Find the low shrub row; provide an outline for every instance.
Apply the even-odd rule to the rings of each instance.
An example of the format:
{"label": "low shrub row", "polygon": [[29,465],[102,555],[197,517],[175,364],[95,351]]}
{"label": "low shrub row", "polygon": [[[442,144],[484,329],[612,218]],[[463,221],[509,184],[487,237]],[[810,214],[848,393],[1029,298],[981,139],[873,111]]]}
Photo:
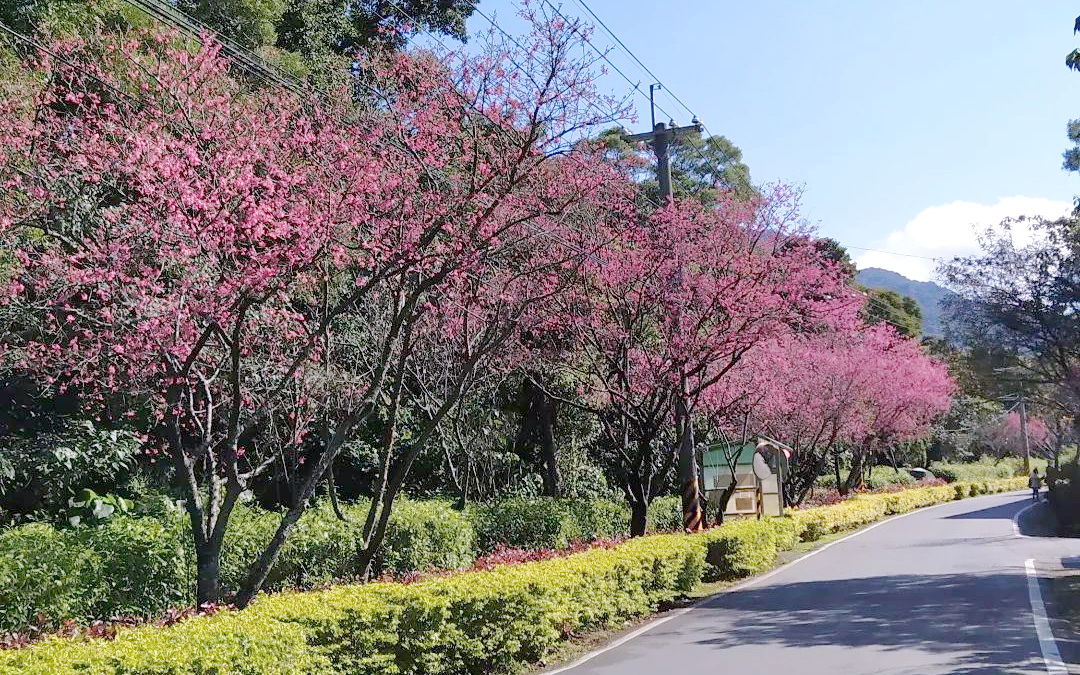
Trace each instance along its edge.
{"label": "low shrub row", "polygon": [[647,614],[694,587],[699,580],[736,579],[760,572],[774,564],[777,552],[824,535],[863,525],[886,516],[973,495],[1024,488],[1022,478],[919,488],[888,494],[861,495],[839,505],[795,511],[790,518],[735,521],[696,535],[655,535],[560,558],[452,575],[411,583],[379,583],[339,586],[325,591],[285,592],[261,597],[247,610],[194,618],[168,628],[144,627],[121,631],[114,641],[53,638],[25,649],[0,652],[0,673],[107,675],[120,673],[250,675],[297,673],[410,674],[505,673],[542,658],[569,635],[622,624],[626,620]]}
{"label": "low shrub row", "polygon": [[[895,485],[910,485],[916,482],[915,478],[907,471],[895,469],[889,466],[875,466],[864,478],[864,487],[869,490],[876,490]],[[836,489],[836,478],[834,474],[824,474],[816,479],[816,485],[821,488]]]}
{"label": "low shrub row", "polygon": [[[929,469],[937,476],[950,482],[959,481],[969,482],[991,480],[1027,475],[1031,468],[1037,469],[1044,476],[1049,462],[1045,458],[1033,457],[1029,460],[1030,468],[1025,470],[1023,458],[1017,457],[997,457],[985,456],[973,462],[956,463],[936,462],[930,464]],[[1071,450],[1062,455],[1071,454]]]}
{"label": "low shrub row", "polygon": [[168,629],[146,627],[123,631],[114,640],[85,642],[56,637],[29,648],[0,653],[0,673],[35,673],[95,675],[110,673],[176,674],[181,673],[328,673],[373,674],[412,673],[441,674],[509,672],[522,663],[538,660],[569,634],[619,625],[628,619],[647,614],[694,587],[701,577],[706,551],[699,540],[681,535],[660,535],[638,539],[610,549],[596,549],[564,558],[457,575],[410,584],[377,583],[304,593],[290,592],[262,597],[247,610],[191,619]]}
{"label": "low shrub row", "polygon": [[628,534],[629,510],[624,504],[601,500],[573,500],[534,498],[513,498],[493,504],[474,507],[471,514],[481,552],[488,552],[501,545],[532,550],[549,548],[558,549],[567,548],[573,541],[624,537]]}
{"label": "low shrub row", "polygon": [[958,482],[944,485],[914,488],[891,493],[858,495],[838,504],[796,511],[791,516],[799,524],[802,541],[814,541],[822,536],[860,527],[888,516],[906,512],[926,506],[972,496],[1023,489],[1027,485],[1025,476],[1010,478],[971,482]]}
{"label": "low shrub row", "polygon": [[[118,516],[96,527],[63,530],[40,522],[0,531],[0,631],[19,631],[31,626],[51,627],[68,618],[80,623],[117,616],[153,616],[169,608],[193,604],[194,564],[189,523],[181,513],[154,517]],[[376,572],[396,574],[432,568],[457,569],[470,565],[476,557],[475,532],[467,516],[444,502],[403,502],[394,510]],[[355,578],[365,511],[364,505],[346,506],[347,522],[336,518],[328,504],[319,504],[306,514],[286,544],[266,583],[266,589],[310,588],[341,579]],[[245,506],[234,512],[222,557],[222,579],[227,588],[238,588],[247,568],[274,534],[279,515]]]}
{"label": "low shrub row", "polygon": [[[67,618],[79,623],[116,616],[153,616],[168,608],[187,606],[193,603],[194,565],[189,524],[184,514],[164,512],[152,517],[117,516],[99,526],[77,529],[60,529],[40,523],[0,530],[0,631],[19,631],[31,626],[52,627]],[[565,548],[572,542],[626,537],[630,513],[624,504],[600,500],[582,501],[539,499],[518,499],[458,511],[447,501],[399,501],[395,506],[381,552],[375,562],[375,574],[400,575],[416,571],[468,568],[479,555],[502,545],[533,550]],[[347,520],[340,520],[325,501],[309,509],[293,531],[265,583],[266,590],[309,589],[337,580],[356,578],[367,503],[343,505]],[[278,525],[279,514],[241,505],[232,516],[223,552],[222,581],[226,588],[238,588],[249,565],[269,541]],[[682,520],[677,500],[661,499],[657,501],[660,525],[667,527]]]}

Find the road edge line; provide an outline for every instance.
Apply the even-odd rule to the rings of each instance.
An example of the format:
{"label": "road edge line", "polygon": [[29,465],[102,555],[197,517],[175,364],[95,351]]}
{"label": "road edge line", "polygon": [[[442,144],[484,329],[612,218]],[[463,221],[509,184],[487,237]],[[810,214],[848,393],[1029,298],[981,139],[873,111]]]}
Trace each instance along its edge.
{"label": "road edge line", "polygon": [[709,596],[691,605],[650,621],[644,625],[602,647],[589,652],[570,663],[551,670],[540,671],[538,675],[554,675],[572,670],[605,653],[612,650],[653,629],[671,620],[682,616],[694,610],[706,607],[710,602],[730,593],[745,589],[762,582],[811,557],[835,545],[846,541],[892,521],[958,502],[989,497],[1007,496],[1018,491],[1010,491],[963,499],[956,499],[923,507],[901,514],[897,514],[876,522],[817,548],[764,574],[753,577]]}
{"label": "road edge line", "polygon": [[1025,560],[1025,571],[1027,580],[1029,599],[1032,610],[1033,622],[1046,670],[1049,675],[1068,675],[1069,671],[1062,659],[1048,617],[1040,588],[1038,572],[1035,566],[1035,560],[1031,558]]}
{"label": "road edge line", "polygon": [[1013,516],[1012,520],[1014,531],[1014,536],[1021,538],[1035,538],[1030,535],[1023,534],[1023,533],[1019,524],[1019,519],[1021,515],[1039,504],[1039,502],[1033,502],[1028,506],[1020,510]]}

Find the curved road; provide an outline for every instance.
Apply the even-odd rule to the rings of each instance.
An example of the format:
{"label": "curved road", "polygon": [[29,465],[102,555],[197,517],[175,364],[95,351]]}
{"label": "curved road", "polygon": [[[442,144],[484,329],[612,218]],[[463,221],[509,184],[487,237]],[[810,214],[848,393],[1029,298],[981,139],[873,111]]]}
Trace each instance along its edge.
{"label": "curved road", "polygon": [[[1032,503],[1029,497],[1013,493],[952,502],[896,518],[840,541],[740,589],[714,596],[684,613],[661,620],[641,634],[570,667],[554,670],[569,675],[673,675],[677,673],[786,674],[805,675],[1031,673],[1066,673],[1065,667],[1044,660],[1042,649],[1058,647],[1065,661],[1074,661],[1071,642],[1061,639],[1064,624],[1050,622],[1059,640],[1041,644],[1037,636],[1025,562],[1034,558],[1036,567],[1047,571],[1059,566],[1061,559],[1080,555],[1080,540],[1021,536],[1014,528],[1013,516]],[[1047,582],[1034,582],[1046,597]]]}

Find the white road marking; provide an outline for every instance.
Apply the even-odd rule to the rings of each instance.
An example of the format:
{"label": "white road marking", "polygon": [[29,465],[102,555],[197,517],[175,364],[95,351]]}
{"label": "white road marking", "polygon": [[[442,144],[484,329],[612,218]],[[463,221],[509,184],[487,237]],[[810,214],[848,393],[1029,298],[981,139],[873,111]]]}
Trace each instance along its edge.
{"label": "white road marking", "polygon": [[[744,589],[760,583],[784,571],[789,568],[818,554],[833,546],[858,536],[887,523],[912,515],[967,500],[951,500],[889,517],[820,547],[767,573],[735,585],[706,598],[688,607],[673,611],[664,616],[649,622],[639,628],[604,646],[588,653],[568,664],[552,670],[543,671],[542,675],[555,675],[569,671],[650,631],[671,620],[703,607],[726,594]],[[1015,495],[1014,491],[980,496],[981,497],[1002,496]]]}
{"label": "white road marking", "polygon": [[1048,675],[1068,675],[1068,668],[1063,662],[1053,635],[1040,590],[1038,574],[1033,559],[1026,559],[1025,564],[1030,604],[1032,608],[1034,624],[1040,648]]}
{"label": "white road marking", "polygon": [[1014,536],[1019,537],[1026,537],[1030,536],[1022,533],[1019,523],[1019,520],[1022,514],[1037,506],[1038,502],[1033,502],[1032,504],[1020,510],[1013,516],[1012,521],[1014,532]]}

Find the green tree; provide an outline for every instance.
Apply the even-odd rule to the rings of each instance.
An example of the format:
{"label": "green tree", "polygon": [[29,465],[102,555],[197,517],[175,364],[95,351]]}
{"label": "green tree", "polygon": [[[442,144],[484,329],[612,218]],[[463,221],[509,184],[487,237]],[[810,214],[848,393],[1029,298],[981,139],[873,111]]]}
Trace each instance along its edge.
{"label": "green tree", "polygon": [[[751,182],[749,167],[743,162],[742,151],[730,140],[724,136],[705,136],[701,134],[690,134],[678,138],[669,148],[673,191],[676,197],[695,197],[705,204],[715,203],[721,191],[730,191],[741,199],[749,199],[758,193]],[[628,160],[634,159],[648,163],[649,168],[641,171],[640,180],[648,197],[655,202],[659,202],[659,187],[655,174],[651,150],[633,145],[623,139],[623,135],[629,133],[621,127],[606,130],[600,137],[600,141],[617,159]]]}
{"label": "green tree", "polygon": [[817,250],[827,259],[837,264],[844,273],[849,279],[853,279],[857,273],[857,268],[848,251],[839,242],[831,238],[825,237],[818,240],[816,244]]}
{"label": "green tree", "polygon": [[[419,31],[431,31],[465,41],[467,20],[474,10],[477,0],[153,0],[165,1],[242,46],[275,57],[281,52],[297,55],[309,61],[317,61],[332,55],[347,55],[362,47],[377,46],[400,48],[411,35]],[[146,16],[121,0],[0,0],[0,22],[24,33],[54,32],[59,28],[79,29],[95,19],[107,23],[143,23]]]}
{"label": "green tree", "polygon": [[177,0],[176,7],[244,47],[251,49],[275,45],[278,39],[277,29],[287,8],[288,0]]}
{"label": "green tree", "polygon": [[[1063,154],[1063,169],[1070,171],[1080,171],[1080,119],[1073,119],[1067,123],[1067,136],[1073,147],[1066,150]],[[1080,49],[1073,49],[1066,57],[1066,65],[1069,69],[1080,71]],[[1080,31],[1080,17],[1077,17],[1074,24],[1074,34]]]}
{"label": "green tree", "polygon": [[177,7],[248,48],[276,48],[316,60],[335,54],[349,54],[361,48],[373,46],[400,48],[409,36],[419,31],[430,31],[466,40],[466,21],[475,8],[476,0],[177,0]]}
{"label": "green tree", "polygon": [[914,299],[891,290],[863,288],[869,297],[863,311],[864,321],[870,325],[882,323],[890,323],[900,332],[909,337],[918,337],[922,330],[922,316],[920,307]]}

